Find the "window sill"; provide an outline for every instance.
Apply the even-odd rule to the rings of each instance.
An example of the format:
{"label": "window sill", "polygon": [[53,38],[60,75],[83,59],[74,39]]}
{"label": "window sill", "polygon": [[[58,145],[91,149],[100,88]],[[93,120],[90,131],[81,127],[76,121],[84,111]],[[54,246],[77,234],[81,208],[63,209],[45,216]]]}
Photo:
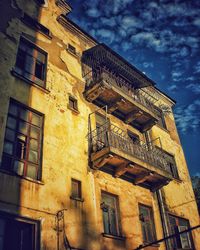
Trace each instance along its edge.
{"label": "window sill", "polygon": [[67,106],[69,110],[70,110],[74,113],[76,114],[80,114],[80,113],[77,109],[71,108],[69,105]]}
{"label": "window sill", "polygon": [[51,92],[47,89],[39,85],[27,78],[22,75],[21,75],[18,73],[17,72],[15,69],[12,69],[11,72],[12,75],[26,82],[27,83],[28,83],[33,86],[39,89],[48,94]]}
{"label": "window sill", "polygon": [[15,173],[7,171],[8,170],[0,169],[0,173],[1,172],[8,175],[18,177],[18,178],[26,180],[37,184],[43,185],[46,184],[42,181],[36,180],[29,177],[19,175]]}
{"label": "window sill", "polygon": [[81,198],[70,196],[70,199],[81,202],[84,202],[84,200],[85,199]]}
{"label": "window sill", "polygon": [[104,233],[102,233],[102,236],[107,238],[111,238],[117,240],[125,241],[126,239],[126,237],[122,236],[118,236]]}

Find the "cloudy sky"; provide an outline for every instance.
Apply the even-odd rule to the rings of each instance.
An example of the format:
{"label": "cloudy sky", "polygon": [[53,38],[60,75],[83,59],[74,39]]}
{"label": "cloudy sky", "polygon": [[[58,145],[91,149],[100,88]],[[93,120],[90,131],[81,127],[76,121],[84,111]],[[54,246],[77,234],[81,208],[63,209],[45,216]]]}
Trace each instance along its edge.
{"label": "cloudy sky", "polygon": [[69,4],[72,6],[73,10],[70,16],[72,20],[100,42],[102,42],[106,44],[121,55],[156,82],[158,88],[165,92],[178,102],[174,109],[177,125],[185,153],[191,175],[200,174],[200,71],[200,0],[194,0],[116,0],[68,0]]}

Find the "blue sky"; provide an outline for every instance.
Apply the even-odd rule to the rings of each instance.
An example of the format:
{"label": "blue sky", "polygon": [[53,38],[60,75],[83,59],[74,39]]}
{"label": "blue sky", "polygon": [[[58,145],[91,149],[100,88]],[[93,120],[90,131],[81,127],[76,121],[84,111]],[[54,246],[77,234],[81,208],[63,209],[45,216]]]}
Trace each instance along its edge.
{"label": "blue sky", "polygon": [[68,0],[73,9],[69,17],[82,28],[99,41],[106,44],[125,58],[154,81],[160,89],[177,101],[174,111],[179,133],[186,157],[191,175],[200,174],[200,71],[200,0],[175,0],[173,1],[165,0],[77,0]]}

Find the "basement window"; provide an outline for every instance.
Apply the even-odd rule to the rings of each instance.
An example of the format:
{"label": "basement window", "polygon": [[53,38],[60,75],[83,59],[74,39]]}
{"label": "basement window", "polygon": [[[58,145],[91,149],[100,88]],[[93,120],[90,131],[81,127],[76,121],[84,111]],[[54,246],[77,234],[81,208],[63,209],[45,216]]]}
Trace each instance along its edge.
{"label": "basement window", "polygon": [[71,194],[70,198],[73,199],[83,201],[82,197],[81,182],[81,181],[75,179],[71,179]]}

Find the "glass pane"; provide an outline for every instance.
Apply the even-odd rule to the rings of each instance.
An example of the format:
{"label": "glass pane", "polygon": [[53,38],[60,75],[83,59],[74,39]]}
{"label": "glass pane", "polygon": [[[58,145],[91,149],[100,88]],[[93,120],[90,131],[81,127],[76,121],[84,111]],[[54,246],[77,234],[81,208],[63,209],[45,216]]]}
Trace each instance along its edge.
{"label": "glass pane", "polygon": [[26,155],[26,136],[22,135],[18,135],[17,137],[16,150],[16,156],[21,159],[25,159]]}
{"label": "glass pane", "polygon": [[11,168],[12,158],[9,156],[3,153],[2,159],[2,163],[1,163],[0,167],[9,171],[11,170]]}
{"label": "glass pane", "polygon": [[14,162],[14,166],[13,171],[19,175],[23,175],[24,167],[24,163],[16,160]]}
{"label": "glass pane", "polygon": [[7,127],[14,129],[16,128],[16,119],[9,116],[8,115],[7,123]]}
{"label": "glass pane", "polygon": [[12,130],[7,128],[5,134],[6,139],[11,140],[9,141],[14,141],[15,139],[15,131]]}
{"label": "glass pane", "polygon": [[34,75],[35,67],[35,58],[34,58],[31,56],[27,54],[26,57],[25,71],[31,74],[32,75]]}
{"label": "glass pane", "polygon": [[37,55],[37,60],[44,64],[45,63],[46,55],[40,52],[40,51],[36,51],[38,52]]}
{"label": "glass pane", "polygon": [[26,110],[27,109],[20,108],[20,118],[26,121],[30,120],[29,119],[29,117],[30,111]]}
{"label": "glass pane", "polygon": [[37,170],[36,166],[32,165],[29,164],[27,168],[27,172],[26,176],[32,178],[33,179],[37,179]]}
{"label": "glass pane", "polygon": [[17,114],[18,106],[12,103],[10,103],[9,108],[9,113],[13,115],[17,116]]}
{"label": "glass pane", "polygon": [[40,116],[33,113],[32,114],[32,124],[36,125],[36,126],[40,127],[40,119],[41,117]]}
{"label": "glass pane", "polygon": [[5,141],[4,143],[4,147],[3,151],[6,153],[10,154],[11,156],[13,153],[13,143],[12,143]]}
{"label": "glass pane", "polygon": [[118,235],[117,228],[117,224],[115,210],[113,209],[109,209],[110,224],[110,228],[111,234],[116,235]]}
{"label": "glass pane", "polygon": [[31,131],[30,135],[32,138],[39,139],[39,137],[40,129],[37,128],[33,126],[31,126]]}
{"label": "glass pane", "polygon": [[38,152],[36,151],[30,150],[29,153],[29,161],[34,162],[32,163],[37,163],[38,161]]}
{"label": "glass pane", "polygon": [[26,122],[22,122],[22,120],[19,124],[19,129],[18,129],[20,133],[27,135],[28,131],[28,124]]}
{"label": "glass pane", "polygon": [[30,149],[34,150],[38,150],[39,144],[38,146],[38,141],[34,139],[31,139],[30,142]]}

